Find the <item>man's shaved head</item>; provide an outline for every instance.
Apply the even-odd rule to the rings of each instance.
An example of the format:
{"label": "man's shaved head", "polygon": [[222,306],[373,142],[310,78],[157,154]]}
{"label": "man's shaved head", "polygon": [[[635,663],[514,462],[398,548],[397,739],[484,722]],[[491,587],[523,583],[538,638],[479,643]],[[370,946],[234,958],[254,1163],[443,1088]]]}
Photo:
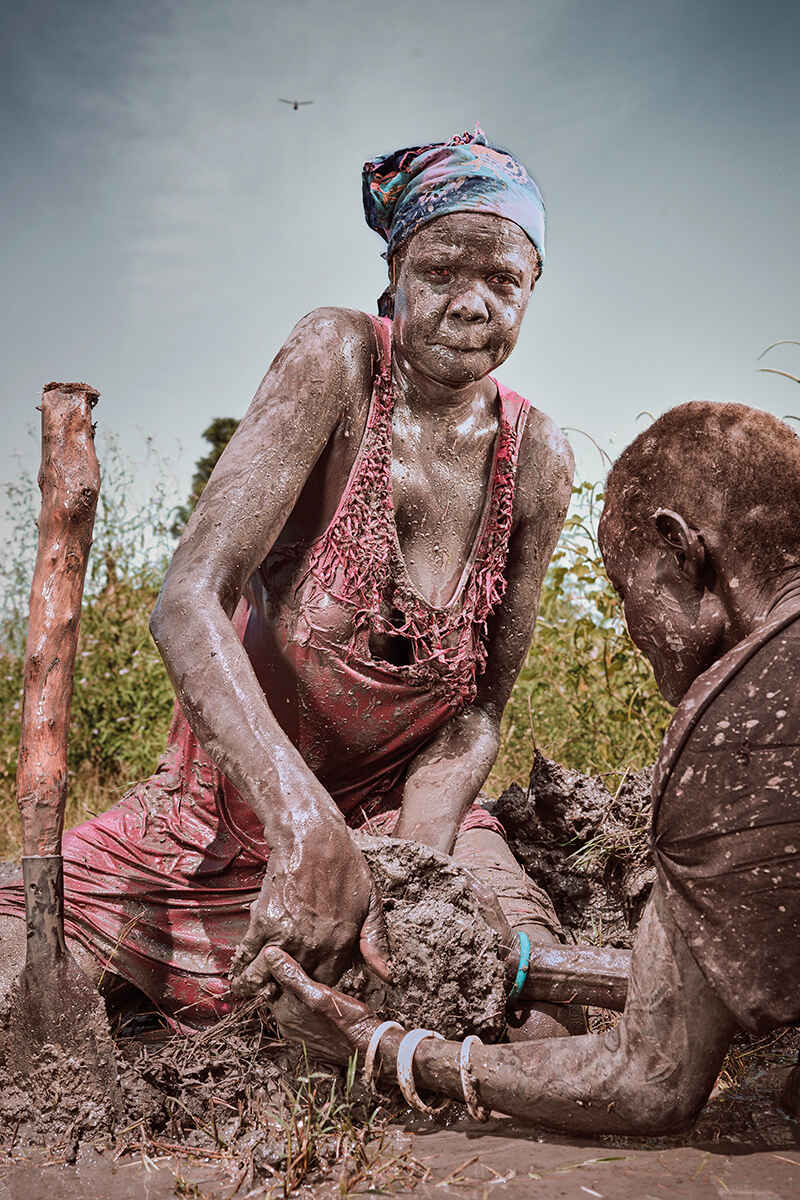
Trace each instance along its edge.
{"label": "man's shaved head", "polygon": [[600,545],[608,565],[618,564],[621,570],[657,539],[654,515],[660,508],[676,511],[695,529],[715,531],[722,547],[751,562],[754,571],[765,579],[774,578],[800,561],[800,439],[787,424],[764,412],[740,404],[695,402],[672,408],[627,446],[607,478],[605,505],[599,528]]}

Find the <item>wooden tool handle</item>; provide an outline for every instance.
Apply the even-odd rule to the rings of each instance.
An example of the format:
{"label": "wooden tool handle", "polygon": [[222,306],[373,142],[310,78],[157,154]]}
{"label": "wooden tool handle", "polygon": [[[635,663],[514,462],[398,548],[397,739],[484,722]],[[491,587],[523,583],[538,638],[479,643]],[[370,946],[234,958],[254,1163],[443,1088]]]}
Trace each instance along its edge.
{"label": "wooden tool handle", "polygon": [[82,596],[100,481],[90,413],[100,394],[84,383],[53,384],[44,389],[42,400],[42,458],[38,481],[42,494],[37,555],[31,591],[17,779],[17,798],[22,820],[29,940],[36,927],[53,951],[63,946],[63,893],[60,855],[66,798],[68,725]]}

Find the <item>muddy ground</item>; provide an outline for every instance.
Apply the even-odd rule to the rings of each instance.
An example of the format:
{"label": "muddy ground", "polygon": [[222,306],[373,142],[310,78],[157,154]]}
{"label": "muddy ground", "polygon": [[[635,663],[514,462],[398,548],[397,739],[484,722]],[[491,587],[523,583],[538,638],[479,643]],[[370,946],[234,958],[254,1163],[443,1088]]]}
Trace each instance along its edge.
{"label": "muddy ground", "polygon": [[[784,1030],[759,1041],[741,1038],[731,1050],[713,1096],[692,1133],[680,1138],[645,1141],[567,1139],[500,1121],[483,1128],[469,1124],[459,1106],[451,1106],[440,1123],[415,1123],[395,1092],[381,1098],[365,1092],[351,1076],[306,1061],[300,1049],[283,1042],[265,1014],[253,1003],[206,1032],[186,1038],[155,1030],[129,1037],[131,1026],[117,1015],[116,1040],[120,1107],[86,1109],[79,1101],[87,1064],[45,1051],[30,1075],[4,1088],[0,1102],[0,1200],[145,1196],[252,1197],[309,1194],[527,1195],[587,1197],[734,1196],[765,1200],[800,1195],[800,1139],[797,1126],[778,1105],[779,1089],[800,1048],[797,1030]],[[513,787],[492,803],[521,862],[550,892],[569,936],[580,941],[629,946],[653,878],[647,855],[649,773],[629,776],[616,792],[536,756],[529,790]],[[462,872],[433,851],[383,839],[367,839],[363,845],[384,896],[396,970],[394,991],[354,975],[349,982],[381,1013],[460,1037],[474,1028],[488,1040],[499,1034],[498,1009],[502,1010],[502,968],[493,931],[483,922]],[[614,1020],[612,1014],[594,1013],[595,1022]]]}
{"label": "muddy ground", "polygon": [[626,774],[612,794],[606,788],[602,779],[562,767],[535,751],[528,790],[514,784],[497,799],[487,801],[486,806],[505,827],[510,846],[526,870],[550,895],[568,938],[576,942],[630,948],[655,876],[648,848],[652,767]]}
{"label": "muddy ground", "polygon": [[[276,1155],[274,1173],[256,1181],[247,1156],[228,1156],[223,1149],[179,1148],[165,1138],[143,1147],[131,1138],[128,1148],[84,1149],[73,1166],[57,1161],[39,1166],[9,1157],[0,1169],[0,1200],[172,1200],[177,1197],[213,1200],[276,1200],[289,1194],[305,1197],[368,1196],[411,1196],[424,1200],[455,1196],[470,1200],[541,1198],[628,1200],[795,1200],[800,1191],[800,1141],[795,1127],[773,1107],[777,1081],[761,1078],[735,1090],[735,1096],[711,1101],[697,1130],[686,1138],[656,1141],[565,1137],[530,1128],[501,1117],[479,1127],[454,1109],[446,1124],[398,1118],[368,1140],[362,1152],[340,1157],[323,1170],[312,1155],[305,1178],[286,1182],[286,1167]],[[738,1111],[737,1124],[720,1137],[719,1114],[725,1108]]]}
{"label": "muddy ground", "polygon": [[[0,1139],[16,1158],[36,1153],[42,1146],[66,1163],[77,1162],[85,1153],[119,1149],[133,1130],[133,1145],[148,1150],[181,1145],[248,1162],[252,1182],[273,1178],[276,1166],[291,1170],[292,1140],[297,1144],[296,1110],[315,1109],[328,1132],[320,1134],[314,1153],[320,1163],[340,1153],[327,1143],[341,1141],[341,1130],[331,1111],[347,1107],[347,1122],[369,1129],[377,1104],[341,1081],[339,1071],[312,1069],[296,1046],[284,1043],[269,1018],[253,1002],[214,1027],[188,1038],[156,1031],[144,1036],[123,1036],[128,1030],[125,1011],[112,1013],[118,1032],[113,1044],[98,996],[96,1011],[81,1013],[75,1027],[82,1030],[85,1044],[68,1047],[28,1037],[25,1000],[16,991],[0,1014],[0,1058],[6,1067],[0,1097]],[[486,1040],[498,1040],[504,1030],[505,980],[498,936],[484,919],[467,871],[429,847],[362,835],[357,836],[383,897],[394,971],[392,986],[384,986],[363,971],[349,971],[341,986],[363,997],[377,1013],[412,1026],[425,1024],[454,1039],[475,1031]],[[108,1079],[108,1059],[115,1060],[116,1087]]]}

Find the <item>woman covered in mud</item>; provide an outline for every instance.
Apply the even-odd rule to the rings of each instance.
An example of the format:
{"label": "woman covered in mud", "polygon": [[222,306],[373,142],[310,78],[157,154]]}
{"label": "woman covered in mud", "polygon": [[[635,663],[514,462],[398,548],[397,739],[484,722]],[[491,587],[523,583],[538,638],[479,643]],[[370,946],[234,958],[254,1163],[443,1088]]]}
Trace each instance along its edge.
{"label": "woman covered in mud", "polygon": [[[345,309],[320,309],[301,320],[270,367],[195,510],[169,569],[151,624],[178,697],[166,752],[155,774],[108,811],[64,835],[66,934],[85,971],[129,980],[174,1021],[197,1025],[228,1011],[230,971],[239,997],[266,982],[265,947],[280,946],[318,980],[336,982],[358,947],[366,963],[385,978],[388,968],[380,901],[347,826],[419,840],[467,862],[497,893],[510,926],[539,941],[557,940],[560,927],[547,897],[516,866],[497,823],[475,800],[498,752],[500,717],[532,637],[540,586],[569,501],[572,467],[570,450],[554,423],[490,375],[511,353],[544,258],[544,212],[539,189],[513,154],[489,146],[479,130],[448,142],[406,149],[366,164],[363,177],[366,220],[386,241],[390,280],[378,318]],[[22,889],[0,888],[0,931],[12,977],[21,962],[24,936]],[[529,1017],[539,1035],[565,1032],[562,1023],[542,1010]]]}
{"label": "woman covered in mud", "polygon": [[[618,1025],[604,1034],[481,1048],[472,1037],[461,1044],[432,1039],[428,1030],[407,1032],[378,1021],[364,1005],[311,980],[277,947],[264,952],[273,975],[293,999],[295,1033],[329,1057],[359,1049],[373,1062],[379,1045],[386,1077],[397,1077],[410,1102],[421,1105],[414,1083],[466,1101],[477,1116],[480,1105],[571,1132],[660,1134],[691,1125],[710,1093],[731,1040],[742,1028],[758,1035],[800,1021],[800,439],[783,421],[738,404],[691,403],[664,414],[623,453],[608,478],[599,538],[610,579],[623,600],[630,635],[650,660],[663,695],[678,706],[659,752],[653,787],[652,851],[657,877],[634,943],[625,1011]],[[800,1065],[791,1072],[782,1097],[785,1107],[800,1117]]]}

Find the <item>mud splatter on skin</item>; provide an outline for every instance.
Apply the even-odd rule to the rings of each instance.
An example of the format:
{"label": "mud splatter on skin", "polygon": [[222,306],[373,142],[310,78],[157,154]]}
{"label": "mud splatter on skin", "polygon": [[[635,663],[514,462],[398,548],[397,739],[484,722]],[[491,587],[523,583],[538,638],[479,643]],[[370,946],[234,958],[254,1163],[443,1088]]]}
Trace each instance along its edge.
{"label": "mud splatter on skin", "polygon": [[[140,982],[147,988],[158,971],[160,1002],[169,1012],[193,1001],[209,1009],[219,999],[208,977],[222,978],[244,932],[239,913],[217,903],[226,879],[207,871],[206,855],[215,831],[214,852],[230,854],[243,913],[262,883],[267,844],[273,848],[269,876],[246,939],[248,962],[270,938],[288,946],[302,964],[334,978],[345,962],[369,906],[371,879],[339,813],[348,810],[354,823],[403,801],[405,835],[449,851],[461,817],[488,772],[498,744],[500,715],[529,644],[541,581],[567,505],[571,472],[570,451],[553,422],[535,410],[526,411],[520,396],[492,408],[493,420],[510,411],[495,439],[497,456],[482,537],[473,495],[455,482],[486,483],[487,438],[465,436],[459,455],[447,521],[426,472],[434,451],[426,440],[418,455],[393,452],[389,408],[382,445],[385,491],[364,487],[364,500],[376,505],[401,578],[388,581],[408,592],[401,618],[376,608],[364,614],[407,656],[397,666],[371,658],[368,643],[358,664],[348,652],[358,610],[308,579],[308,602],[302,612],[287,601],[304,572],[304,562],[278,567],[289,536],[304,543],[337,527],[335,517],[358,447],[340,442],[341,421],[353,444],[370,407],[377,347],[367,316],[328,309],[305,320],[278,360],[214,472],[173,561],[154,622],[178,655],[171,668],[182,708],[209,754],[205,754],[179,712],[162,765],[149,782],[85,827],[77,856],[65,838],[67,904],[81,907],[105,939],[100,951],[148,962]],[[439,550],[454,561],[476,535],[458,603],[426,613],[424,601],[444,582],[423,570],[424,546],[415,588],[401,560],[416,563],[414,545],[386,517],[395,460],[404,468],[410,504],[428,496],[427,521],[438,526]],[[198,905],[171,917],[164,938],[144,938],[144,925],[126,925],[140,897],[146,904],[154,870],[173,888],[177,862]],[[109,873],[121,883],[117,900],[94,901],[94,850],[124,844],[126,863]],[[343,559],[370,581],[378,571],[361,524],[350,529]],[[192,958],[196,935],[208,941],[211,954],[202,969],[203,988],[195,987]],[[249,574],[253,620],[243,602],[232,626],[228,616]],[[275,495],[301,488],[292,513],[275,510]],[[234,856],[226,824],[256,857]],[[273,610],[275,597],[287,597],[284,637]],[[263,574],[258,562],[276,534],[278,543]],[[403,513],[403,486],[395,496]],[[520,452],[516,484],[513,459]],[[227,809],[220,826],[218,804]]]}
{"label": "mud splatter on skin", "polygon": [[[333,733],[347,742],[340,760],[350,767],[341,792],[353,808],[372,799],[358,774],[349,733],[368,729],[370,758],[393,739],[376,728],[369,695],[356,722],[346,671],[308,678],[314,703],[297,709],[298,679],[273,680],[273,709],[256,661],[258,646],[238,643],[228,620],[239,596],[273,547],[276,556],[295,543],[308,546],[332,524],[350,475],[366,423],[378,354],[368,317],[344,309],[323,309],[303,319],[276,360],[211,477],[168,573],[152,627],[190,726],[239,794],[249,824],[259,823],[275,853],[270,912],[281,917],[267,920],[265,898],[253,916],[307,965],[333,967],[367,914],[369,893],[367,866],[354,853],[335,808],[338,774],[321,770]],[[396,400],[411,422],[389,430],[386,447],[388,486],[396,485],[396,539],[420,595],[443,604],[458,581],[457,563],[474,541],[498,415],[495,386],[485,376],[506,357],[515,342],[538,261],[523,234],[496,215],[452,214],[425,227],[422,249],[443,229],[461,257],[455,274],[422,280],[419,264],[405,260],[398,285],[402,296],[393,330],[400,349],[391,378]],[[448,692],[442,685],[436,695],[468,704],[484,661],[484,639],[493,655],[475,703],[481,719],[488,713],[496,726],[529,643],[541,581],[568,503],[572,469],[570,450],[553,422],[532,409],[519,444],[520,471],[515,494],[506,486],[490,552],[489,587],[475,594],[475,630],[468,614],[455,636],[476,642],[479,652]],[[417,622],[418,599],[410,596],[406,606],[373,615],[390,645],[371,645],[390,665],[413,672],[412,651],[421,644],[432,663],[464,647],[442,646],[438,624],[445,622],[444,608]],[[485,778],[485,741],[464,755],[460,794],[443,811],[420,763],[413,782],[430,817],[423,835],[438,826],[451,846],[459,810]],[[397,701],[411,758],[435,732],[448,752],[450,706],[427,729]],[[322,909],[331,912],[331,934],[305,927],[298,914]],[[318,738],[306,716],[324,708],[335,715]],[[323,937],[330,947],[323,963],[310,960],[303,949]],[[293,748],[303,740],[282,727],[298,721],[309,748],[301,756]],[[360,772],[380,800],[375,763]],[[264,944],[260,926],[253,930],[249,958]],[[312,636],[298,620],[298,646]],[[398,775],[402,764],[393,744],[392,768]],[[348,555],[355,559],[355,534],[349,531]],[[294,861],[289,890],[284,862]],[[328,627],[322,606],[312,616]],[[511,534],[508,560],[501,532]],[[314,902],[297,903],[307,889]],[[372,504],[387,504],[373,489]],[[455,428],[457,446],[447,440]]]}

